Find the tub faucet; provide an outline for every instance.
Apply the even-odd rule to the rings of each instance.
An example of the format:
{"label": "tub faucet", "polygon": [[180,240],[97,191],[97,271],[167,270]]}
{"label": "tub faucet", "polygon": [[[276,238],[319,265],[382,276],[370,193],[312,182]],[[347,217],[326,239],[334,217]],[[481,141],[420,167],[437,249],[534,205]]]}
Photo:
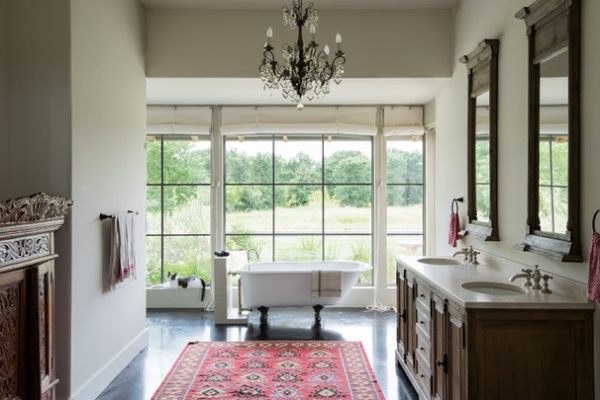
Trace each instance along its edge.
{"label": "tub faucet", "polygon": [[249,263],[250,261],[250,256],[253,252],[255,255],[258,262],[260,258],[258,253],[256,249],[249,249],[247,252],[247,258]]}

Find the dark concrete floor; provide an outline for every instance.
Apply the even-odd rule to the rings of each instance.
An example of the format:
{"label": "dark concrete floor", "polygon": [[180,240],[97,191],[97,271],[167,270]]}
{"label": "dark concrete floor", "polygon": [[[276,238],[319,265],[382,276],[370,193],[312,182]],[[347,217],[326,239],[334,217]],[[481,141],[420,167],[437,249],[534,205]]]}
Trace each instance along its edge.
{"label": "dark concrete floor", "polygon": [[247,325],[214,325],[213,313],[202,310],[147,310],[147,324],[149,331],[149,344],[113,381],[98,398],[102,400],[141,400],[150,399],[180,353],[189,341],[238,341],[261,340],[336,340],[361,341],[385,397],[389,400],[417,399],[417,395],[406,377],[395,361],[396,319],[393,311],[380,312],[362,309],[345,309],[325,308],[321,313],[322,318],[320,327],[314,325],[314,314],[312,308],[272,308],[268,314],[268,323],[265,328],[260,327],[258,310],[251,312]]}

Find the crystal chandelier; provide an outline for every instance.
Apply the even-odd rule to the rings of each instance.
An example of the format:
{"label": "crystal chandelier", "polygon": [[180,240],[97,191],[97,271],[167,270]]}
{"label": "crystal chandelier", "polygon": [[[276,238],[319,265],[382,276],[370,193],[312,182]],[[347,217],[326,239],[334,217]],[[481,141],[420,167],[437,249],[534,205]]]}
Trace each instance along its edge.
{"label": "crystal chandelier", "polygon": [[[329,61],[329,48],[326,44],[323,49],[319,51],[315,38],[319,11],[315,9],[312,2],[304,11],[302,0],[293,0],[291,9],[283,7],[283,22],[293,30],[297,28],[298,32],[297,42],[292,45],[285,43],[283,47],[283,55],[284,61],[281,65],[276,61],[271,44],[273,31],[270,26],[267,31],[267,40],[264,46],[263,59],[259,69],[265,89],[281,89],[283,97],[296,103],[299,110],[304,109],[303,99],[310,101],[316,98],[321,98],[330,92],[329,84],[331,79],[338,85],[341,81],[341,76],[344,72],[345,54],[341,49],[341,34],[336,35],[337,50],[332,61]],[[310,39],[305,48],[302,33],[303,28],[307,29],[310,34]]]}

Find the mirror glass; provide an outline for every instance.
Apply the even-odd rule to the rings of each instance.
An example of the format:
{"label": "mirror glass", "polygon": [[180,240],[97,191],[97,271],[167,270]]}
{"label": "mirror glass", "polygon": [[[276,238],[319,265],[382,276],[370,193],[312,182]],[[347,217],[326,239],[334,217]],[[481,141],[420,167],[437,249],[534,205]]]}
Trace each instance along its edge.
{"label": "mirror glass", "polygon": [[490,223],[490,184],[491,180],[490,169],[490,127],[489,92],[486,92],[476,97],[475,130],[475,188],[476,220],[483,223]]}
{"label": "mirror glass", "polygon": [[568,118],[568,51],[565,51],[547,60],[540,63],[540,97],[539,120],[539,196],[538,210],[541,231],[560,234],[567,234],[568,207],[569,145]]}

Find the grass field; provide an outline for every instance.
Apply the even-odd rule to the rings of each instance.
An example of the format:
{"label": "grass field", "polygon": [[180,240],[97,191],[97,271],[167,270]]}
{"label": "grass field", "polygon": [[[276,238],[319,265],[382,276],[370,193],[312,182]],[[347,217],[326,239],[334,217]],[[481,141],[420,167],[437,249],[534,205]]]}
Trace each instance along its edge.
{"label": "grass field", "polygon": [[[339,207],[334,202],[326,204],[324,209],[318,204],[292,208],[279,207],[274,210],[259,210],[248,212],[235,212],[226,214],[226,229],[228,250],[247,250],[251,248],[258,250],[262,261],[292,261],[322,259],[345,259],[371,263],[373,221],[371,208]],[[192,201],[170,213],[165,214],[164,233],[178,236],[165,238],[165,252],[164,257],[165,271],[178,272],[182,275],[197,275],[208,279],[210,275],[210,207]],[[399,235],[408,232],[420,233],[423,225],[422,206],[417,205],[405,207],[388,207],[386,221],[388,232],[396,234],[386,240],[388,259],[387,273],[389,285],[395,282],[393,256],[399,254],[419,254],[422,250],[422,235]],[[160,283],[160,237],[149,237],[147,241],[148,284]],[[147,233],[160,233],[160,213],[147,213]],[[371,277],[369,273],[362,278],[363,283],[371,282]],[[185,236],[202,234],[206,236]]]}

